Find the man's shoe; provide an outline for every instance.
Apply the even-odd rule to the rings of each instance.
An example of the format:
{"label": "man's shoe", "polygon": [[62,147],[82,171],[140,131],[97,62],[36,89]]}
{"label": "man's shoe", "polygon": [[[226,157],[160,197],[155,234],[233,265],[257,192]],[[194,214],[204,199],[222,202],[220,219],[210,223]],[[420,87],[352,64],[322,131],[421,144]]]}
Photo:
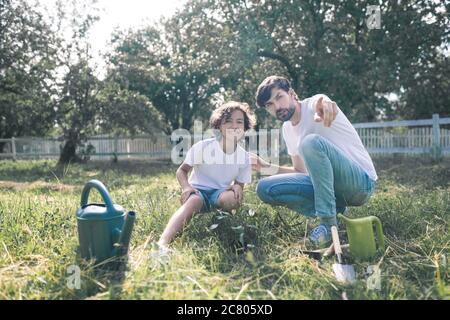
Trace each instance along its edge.
{"label": "man's shoe", "polygon": [[316,246],[316,247],[323,248],[330,244],[332,239],[331,235],[331,231],[325,224],[321,224],[314,228],[311,232],[309,238],[312,244]]}

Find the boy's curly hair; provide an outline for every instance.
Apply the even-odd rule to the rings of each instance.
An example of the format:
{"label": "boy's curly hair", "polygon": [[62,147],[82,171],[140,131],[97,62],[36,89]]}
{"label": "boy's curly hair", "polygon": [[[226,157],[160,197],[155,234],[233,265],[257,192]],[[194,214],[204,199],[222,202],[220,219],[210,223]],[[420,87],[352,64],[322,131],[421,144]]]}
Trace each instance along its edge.
{"label": "boy's curly hair", "polygon": [[244,132],[254,127],[256,122],[255,116],[253,112],[247,103],[232,101],[230,101],[216,108],[213,112],[210,118],[210,128],[220,130],[220,127],[223,121],[231,116],[232,112],[239,110],[243,112],[244,116]]}

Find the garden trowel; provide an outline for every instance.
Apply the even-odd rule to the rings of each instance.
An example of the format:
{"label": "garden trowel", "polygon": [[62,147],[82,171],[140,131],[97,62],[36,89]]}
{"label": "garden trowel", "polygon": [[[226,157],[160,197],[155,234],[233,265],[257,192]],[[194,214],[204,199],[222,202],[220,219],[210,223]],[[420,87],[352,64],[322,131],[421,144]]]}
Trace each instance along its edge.
{"label": "garden trowel", "polygon": [[355,281],[355,271],[353,265],[347,265],[343,264],[342,255],[342,248],[341,248],[338,234],[336,226],[332,226],[331,229],[333,244],[335,253],[337,257],[338,263],[333,264],[333,270],[338,281],[345,284],[353,284]]}
{"label": "garden trowel", "polygon": [[[326,248],[315,250],[301,250],[301,253],[307,255],[311,258],[319,261],[323,258],[321,257],[326,257],[331,256],[334,252],[334,245],[332,244],[327,248]],[[341,246],[341,249],[348,249],[350,245],[346,244]]]}

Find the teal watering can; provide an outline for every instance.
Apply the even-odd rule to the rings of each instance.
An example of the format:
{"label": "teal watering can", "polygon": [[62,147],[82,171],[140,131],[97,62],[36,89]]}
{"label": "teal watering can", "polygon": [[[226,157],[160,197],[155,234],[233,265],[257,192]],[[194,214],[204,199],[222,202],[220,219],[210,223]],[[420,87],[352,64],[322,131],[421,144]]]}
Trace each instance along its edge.
{"label": "teal watering can", "polygon": [[[338,216],[345,224],[348,237],[350,254],[357,259],[369,259],[375,256],[377,252],[381,252],[385,249],[383,232],[381,222],[379,218],[374,216],[370,216],[361,218],[350,219],[339,213]],[[376,237],[375,239],[374,227],[376,232]]]}
{"label": "teal watering can", "polygon": [[[78,231],[81,257],[88,260],[93,259],[98,263],[110,258],[123,256],[127,253],[132,231],[136,216],[134,211],[129,211],[126,215],[122,206],[113,203],[109,194],[103,183],[97,180],[90,180],[84,187],[81,198],[81,206],[76,212],[78,227]],[[103,198],[104,204],[100,204],[94,203],[88,204],[88,198],[91,188],[95,188]]]}

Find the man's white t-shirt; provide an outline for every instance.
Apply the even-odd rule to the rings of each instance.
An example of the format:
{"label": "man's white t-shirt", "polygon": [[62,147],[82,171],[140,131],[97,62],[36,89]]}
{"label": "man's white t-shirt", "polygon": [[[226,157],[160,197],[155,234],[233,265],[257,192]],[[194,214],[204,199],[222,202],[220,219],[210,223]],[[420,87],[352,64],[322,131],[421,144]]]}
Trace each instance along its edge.
{"label": "man's white t-shirt", "polygon": [[221,189],[228,188],[234,180],[243,183],[251,183],[251,164],[248,152],[238,144],[234,153],[228,154],[224,152],[216,138],[211,138],[200,141],[196,143],[188,150],[184,163],[193,167],[191,174],[188,181],[194,188],[205,189]]}
{"label": "man's white t-shirt", "polygon": [[309,134],[318,134],[331,142],[338,148],[350,159],[357,163],[366,171],[370,178],[376,181],[378,177],[372,161],[359,136],[355,129],[342,111],[339,110],[335,120],[332,123],[330,127],[325,127],[322,122],[314,122],[315,102],[322,96],[324,100],[330,100],[326,95],[318,94],[301,101],[301,119],[298,125],[293,126],[291,122],[287,121],[283,123],[282,131],[284,140],[287,146],[288,154],[292,156],[297,155],[301,156],[299,146],[302,140]]}

